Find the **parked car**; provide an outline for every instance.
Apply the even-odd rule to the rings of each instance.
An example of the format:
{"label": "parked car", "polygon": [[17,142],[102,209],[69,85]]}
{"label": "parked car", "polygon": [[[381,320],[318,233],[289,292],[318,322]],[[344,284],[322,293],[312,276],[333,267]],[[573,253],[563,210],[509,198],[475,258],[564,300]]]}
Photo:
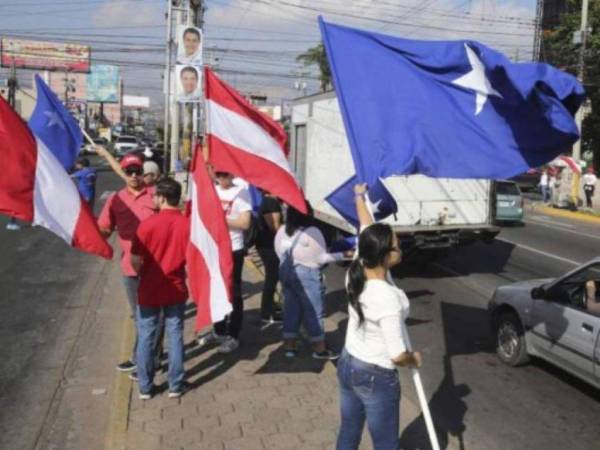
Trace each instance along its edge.
{"label": "parked car", "polygon": [[139,146],[138,139],[134,136],[126,135],[122,135],[117,138],[114,147],[114,151],[117,156],[122,156],[131,151],[138,150]]}
{"label": "parked car", "polygon": [[585,286],[587,281],[593,281],[600,286],[600,257],[595,259],[556,279],[541,279],[518,282],[497,288],[488,305],[492,329],[496,342],[497,354],[500,360],[508,365],[517,366],[526,363],[531,355],[546,360],[600,389],[600,315],[591,312],[590,302],[598,302],[598,289],[595,299],[587,299]]}
{"label": "parked car", "polygon": [[517,184],[512,181],[496,181],[495,186],[496,214],[496,221],[501,222],[520,222],[523,218],[523,200],[521,192]]}
{"label": "parked car", "polygon": [[522,174],[515,176],[509,180],[516,182],[520,189],[525,192],[528,191],[538,191],[541,175],[541,171],[537,169],[529,169],[528,171]]}

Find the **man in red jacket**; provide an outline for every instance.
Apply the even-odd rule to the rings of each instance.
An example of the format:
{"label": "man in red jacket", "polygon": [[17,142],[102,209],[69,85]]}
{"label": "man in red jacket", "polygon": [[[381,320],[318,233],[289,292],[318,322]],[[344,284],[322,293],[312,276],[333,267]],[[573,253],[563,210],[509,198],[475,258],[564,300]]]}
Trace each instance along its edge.
{"label": "man in red jacket", "polygon": [[140,398],[146,400],[152,397],[154,386],[153,342],[159,327],[160,312],[164,313],[166,330],[168,337],[168,368],[169,398],[179,398],[183,393],[184,385],[183,381],[184,375],[183,361],[184,357],[183,330],[185,304],[188,297],[185,270],[187,245],[189,241],[189,220],[180,212],[181,185],[170,177],[158,182],[154,196],[154,201],[159,213],[143,221],[138,227],[131,251],[131,264],[138,271],[140,278],[137,317],[136,322],[138,337],[138,343],[136,357]]}

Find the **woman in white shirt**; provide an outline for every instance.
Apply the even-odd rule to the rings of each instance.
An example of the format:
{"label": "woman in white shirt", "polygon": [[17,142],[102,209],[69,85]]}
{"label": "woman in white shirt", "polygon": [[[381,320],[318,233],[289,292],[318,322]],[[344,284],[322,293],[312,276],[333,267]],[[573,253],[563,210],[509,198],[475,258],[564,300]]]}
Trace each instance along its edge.
{"label": "woman in white shirt", "polygon": [[318,359],[335,359],[339,356],[327,349],[323,324],[324,314],[324,294],[325,290],[321,269],[327,263],[343,259],[344,253],[329,254],[326,250],[324,237],[318,228],[312,225],[312,209],[308,203],[309,215],[305,215],[292,207],[288,207],[285,226],[280,227],[275,237],[275,250],[280,261],[279,273],[284,299],[283,332],[285,355],[293,358],[297,352],[297,337],[302,322],[314,347],[313,358]]}
{"label": "woman in white shirt", "polygon": [[586,205],[589,209],[593,207],[593,201],[592,199],[594,195],[595,191],[595,187],[597,182],[597,178],[594,172],[594,169],[590,167],[587,172],[583,177],[583,187],[586,198]]}
{"label": "woman in white shirt", "polygon": [[359,185],[355,188],[357,212],[363,229],[359,236],[358,255],[349,268],[347,278],[347,292],[349,300],[349,318],[345,347],[337,367],[341,401],[341,425],[337,442],[337,450],[354,450],[359,448],[363,426],[366,419],[375,450],[396,450],[399,446],[399,416],[400,386],[396,366],[421,366],[421,353],[408,351],[405,339],[405,321],[408,315],[409,303],[404,292],[391,283],[388,270],[401,262],[401,252],[397,238],[391,227],[384,223],[370,224],[372,220],[365,203],[366,185]]}

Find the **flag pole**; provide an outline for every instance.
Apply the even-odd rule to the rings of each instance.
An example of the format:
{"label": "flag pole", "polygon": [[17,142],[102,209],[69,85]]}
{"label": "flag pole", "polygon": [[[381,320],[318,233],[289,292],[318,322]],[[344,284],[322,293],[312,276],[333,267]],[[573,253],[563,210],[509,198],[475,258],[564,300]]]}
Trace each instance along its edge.
{"label": "flag pole", "polygon": [[[420,372],[417,368],[411,368],[411,373],[423,415],[431,445],[432,450],[440,450],[437,434],[434,427],[431,415],[427,398],[424,389],[421,377]],[[412,345],[405,327],[402,328],[407,351],[412,351]]]}

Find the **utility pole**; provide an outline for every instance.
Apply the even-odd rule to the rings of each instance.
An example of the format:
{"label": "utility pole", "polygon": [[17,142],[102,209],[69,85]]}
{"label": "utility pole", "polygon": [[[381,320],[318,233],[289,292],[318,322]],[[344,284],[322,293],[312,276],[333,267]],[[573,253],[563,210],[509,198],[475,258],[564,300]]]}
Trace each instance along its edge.
{"label": "utility pole", "polygon": [[169,136],[170,114],[172,108],[171,97],[171,85],[173,42],[173,28],[172,24],[173,20],[172,13],[173,5],[173,1],[168,0],[167,21],[166,50],[166,58],[164,79],[165,83],[164,88],[165,93],[164,108],[163,148],[163,172],[166,173],[169,171],[170,163],[169,165],[171,152],[168,151],[169,147]]}
{"label": "utility pole", "polygon": [[[579,31],[581,39],[581,42],[578,65],[578,79],[583,85],[585,70],[585,55],[588,30],[587,28],[589,3],[588,0],[583,0],[582,3],[581,22],[581,26]],[[573,147],[572,157],[577,161],[581,159],[581,144],[583,133],[582,123],[583,121],[583,104],[579,109],[576,115],[576,122],[580,132],[580,138]]]}
{"label": "utility pole", "polygon": [[535,25],[532,61],[535,62],[541,61],[540,60],[542,41],[542,24],[544,8],[544,0],[537,0]]}
{"label": "utility pole", "polygon": [[[202,107],[202,102],[197,103],[187,103],[183,105],[183,128],[182,157],[186,160],[191,160],[193,145],[194,141],[197,137],[198,130],[197,129],[198,118]],[[189,0],[188,4],[187,19],[187,26],[194,26],[201,29],[203,28],[204,5],[202,0]],[[200,70],[200,77],[204,76],[202,70]],[[203,41],[200,46],[203,46]]]}
{"label": "utility pole", "polygon": [[[174,66],[172,56],[175,47],[172,43],[170,46],[171,56],[171,64],[168,68],[169,74],[169,84],[166,88],[170,95],[170,99],[167,108],[169,109],[171,117],[170,130],[170,165],[169,163],[170,172],[175,172],[177,168],[178,164],[180,149],[180,111],[181,105],[178,103],[176,93],[172,88],[175,67]],[[171,32],[171,42],[174,42],[173,34],[177,34],[179,25],[183,24],[183,15],[186,10],[183,4],[183,0],[172,0],[170,6],[172,18],[170,22]]]}

